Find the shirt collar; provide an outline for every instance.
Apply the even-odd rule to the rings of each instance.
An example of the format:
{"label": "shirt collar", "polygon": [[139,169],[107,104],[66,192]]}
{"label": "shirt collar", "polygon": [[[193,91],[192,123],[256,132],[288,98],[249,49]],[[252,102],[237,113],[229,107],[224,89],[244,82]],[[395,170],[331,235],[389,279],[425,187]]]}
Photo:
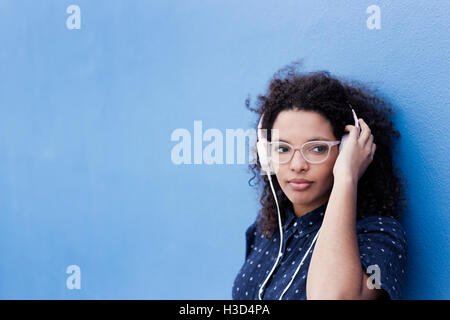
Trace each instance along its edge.
{"label": "shirt collar", "polygon": [[294,232],[299,229],[305,231],[307,231],[311,229],[321,225],[325,212],[328,202],[322,205],[300,217],[297,217],[295,214],[292,203],[287,207],[286,214],[286,220],[282,229],[286,230],[292,227]]}

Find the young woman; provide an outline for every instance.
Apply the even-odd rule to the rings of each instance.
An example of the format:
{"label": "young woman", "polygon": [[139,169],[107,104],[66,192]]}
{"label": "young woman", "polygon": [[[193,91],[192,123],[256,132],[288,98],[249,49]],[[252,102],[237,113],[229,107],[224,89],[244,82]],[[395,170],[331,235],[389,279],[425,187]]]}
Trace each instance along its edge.
{"label": "young woman", "polygon": [[[401,135],[394,129],[389,117],[392,113],[386,102],[363,85],[333,77],[327,72],[298,73],[294,63],[276,73],[270,83],[267,94],[258,97],[258,109],[252,109],[246,100],[247,108],[262,115],[262,129],[266,129],[270,155],[276,154],[271,163],[275,171],[271,178],[280,209],[283,232],[280,236],[277,208],[267,175],[262,175],[260,162],[249,166],[254,174],[250,181],[257,177],[262,190],[260,201],[262,207],[255,221],[247,228],[245,261],[235,279],[232,291],[232,299],[381,299],[385,298],[398,299],[401,294],[407,256],[407,243],[405,231],[397,220],[406,202],[402,196],[403,182],[397,175],[392,164],[393,140]],[[340,139],[345,133],[349,134],[344,148],[339,152]],[[360,131],[355,127],[351,107],[357,115]],[[271,129],[278,129],[278,139],[271,141]]]}

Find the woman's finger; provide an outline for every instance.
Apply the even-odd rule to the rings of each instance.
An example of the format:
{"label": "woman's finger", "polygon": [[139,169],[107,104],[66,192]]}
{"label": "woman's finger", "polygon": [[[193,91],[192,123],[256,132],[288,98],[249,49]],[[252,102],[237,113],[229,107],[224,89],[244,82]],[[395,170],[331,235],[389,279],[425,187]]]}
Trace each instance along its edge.
{"label": "woman's finger", "polygon": [[360,140],[365,144],[370,136],[371,134],[371,130],[362,118],[360,118],[359,117],[358,122],[361,128],[361,131],[359,139]]}
{"label": "woman's finger", "polygon": [[356,139],[358,138],[357,135],[357,128],[355,126],[351,125],[346,125],[344,129],[345,132],[351,136],[352,134]]}
{"label": "woman's finger", "polygon": [[344,131],[349,132],[351,131],[354,126],[352,125],[346,125],[344,129]]}
{"label": "woman's finger", "polygon": [[374,138],[373,134],[371,134],[368,139],[367,142],[368,145],[371,145],[373,142]]}

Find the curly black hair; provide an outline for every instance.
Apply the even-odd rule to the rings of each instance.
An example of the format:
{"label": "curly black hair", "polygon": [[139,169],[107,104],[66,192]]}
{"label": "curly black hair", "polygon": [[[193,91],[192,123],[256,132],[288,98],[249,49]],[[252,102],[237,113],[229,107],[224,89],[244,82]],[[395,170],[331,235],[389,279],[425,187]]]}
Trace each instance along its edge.
{"label": "curly black hair", "polygon": [[[394,113],[389,103],[373,90],[355,80],[347,80],[341,77],[331,76],[329,71],[320,71],[305,73],[298,71],[302,61],[298,60],[287,65],[276,72],[270,81],[266,94],[257,96],[257,108],[250,108],[250,96],[245,101],[246,108],[259,114],[255,127],[259,121],[260,116],[264,113],[262,129],[271,129],[276,118],[279,113],[286,110],[295,110],[314,111],[325,117],[332,125],[334,137],[343,137],[345,125],[354,123],[349,104],[352,106],[359,118],[363,118],[370,128],[377,148],[372,162],[358,182],[357,193],[357,218],[370,214],[389,216],[398,219],[401,211],[405,209],[407,201],[403,196],[405,181],[398,174],[392,162],[392,151],[394,144],[394,139],[399,139],[400,133],[394,129],[391,119]],[[274,197],[271,191],[268,176],[260,174],[261,164],[257,161],[248,166],[254,176],[247,182],[253,187],[263,186],[260,197],[261,208],[256,221],[259,231],[269,238],[278,227],[278,216]],[[277,179],[272,179],[283,220],[286,209],[290,205],[290,201],[281,189]],[[267,130],[267,138],[270,142],[270,130]],[[257,177],[259,177],[254,185],[250,183]]]}

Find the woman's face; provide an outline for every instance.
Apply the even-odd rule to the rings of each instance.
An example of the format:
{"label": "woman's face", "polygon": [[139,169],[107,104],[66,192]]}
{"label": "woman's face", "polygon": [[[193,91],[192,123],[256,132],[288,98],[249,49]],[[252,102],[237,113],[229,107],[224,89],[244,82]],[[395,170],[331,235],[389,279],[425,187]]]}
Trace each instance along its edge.
{"label": "woman's face", "polygon": [[[338,145],[332,147],[328,159],[322,163],[312,164],[305,160],[299,150],[295,150],[290,162],[282,164],[275,168],[277,179],[284,193],[293,204],[294,210],[297,217],[301,216],[327,202],[334,182],[333,167],[338,155]],[[331,125],[329,121],[317,112],[297,110],[287,110],[279,113],[272,127],[279,130],[279,139],[289,143],[294,146],[302,145],[312,139],[333,141],[337,140],[333,133]],[[313,182],[306,190],[296,190],[293,185],[288,182],[292,179],[306,179]]]}

